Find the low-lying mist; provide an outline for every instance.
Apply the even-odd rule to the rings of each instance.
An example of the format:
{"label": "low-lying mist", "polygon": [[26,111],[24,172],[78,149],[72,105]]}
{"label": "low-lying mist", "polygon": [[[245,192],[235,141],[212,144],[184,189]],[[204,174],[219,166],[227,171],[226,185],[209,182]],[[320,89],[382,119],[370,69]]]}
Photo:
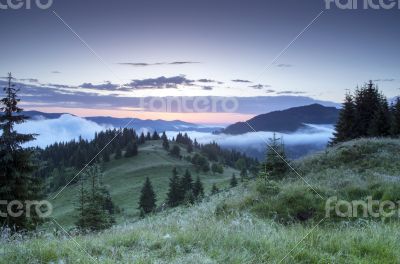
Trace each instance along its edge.
{"label": "low-lying mist", "polygon": [[[109,126],[101,126],[96,123],[79,117],[66,114],[57,119],[45,119],[31,120],[17,126],[17,130],[22,133],[33,133],[38,135],[35,141],[30,142],[25,146],[38,146],[43,148],[50,144],[57,142],[66,142],[81,137],[88,140],[93,139],[95,133],[104,130],[114,128]],[[249,155],[262,159],[264,155],[266,147],[266,141],[273,136],[273,132],[252,132],[240,135],[215,134],[203,132],[187,131],[181,131],[181,133],[187,133],[191,139],[195,139],[200,143],[205,144],[213,141],[226,148],[233,148],[244,152]],[[301,129],[293,133],[277,133],[277,137],[283,138],[289,157],[295,158],[314,151],[323,149],[326,145],[331,137],[334,129],[332,125],[319,125],[307,124]],[[171,131],[167,131],[166,134],[171,139],[176,136],[179,132]],[[143,131],[147,133],[147,128],[139,129],[138,133]]]}

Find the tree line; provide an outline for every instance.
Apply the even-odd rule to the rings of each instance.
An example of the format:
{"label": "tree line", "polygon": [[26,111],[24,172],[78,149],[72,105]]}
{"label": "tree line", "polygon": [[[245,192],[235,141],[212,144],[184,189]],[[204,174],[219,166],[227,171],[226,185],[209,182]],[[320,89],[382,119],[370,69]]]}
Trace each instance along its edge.
{"label": "tree line", "polygon": [[335,131],[333,139],[331,141],[331,145],[350,140],[363,137],[400,137],[400,98],[397,98],[394,103],[389,104],[387,99],[379,90],[376,84],[371,81],[370,82],[355,90],[354,94],[347,93],[339,115],[339,119],[335,127]]}

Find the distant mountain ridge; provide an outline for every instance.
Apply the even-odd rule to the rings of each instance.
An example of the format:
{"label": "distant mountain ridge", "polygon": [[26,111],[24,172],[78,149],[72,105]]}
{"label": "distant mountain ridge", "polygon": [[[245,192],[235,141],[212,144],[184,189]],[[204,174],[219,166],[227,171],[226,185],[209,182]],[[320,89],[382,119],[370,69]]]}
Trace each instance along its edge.
{"label": "distant mountain ridge", "polygon": [[[204,126],[178,120],[168,121],[159,119],[157,120],[145,120],[137,118],[117,118],[106,116],[95,116],[93,117],[82,117],[82,118],[104,126],[112,126],[116,128],[125,127],[129,122],[128,128],[132,128],[137,130],[142,129],[146,129],[151,131],[155,130],[159,132],[166,131],[186,131],[209,132],[217,131],[222,127]],[[21,114],[27,115],[31,120],[50,119],[56,119],[65,114],[75,116],[67,113],[47,113],[36,111],[25,111]]]}
{"label": "distant mountain ridge", "polygon": [[328,107],[318,104],[312,104],[310,105],[291,108],[279,111],[274,111],[269,113],[258,115],[247,121],[248,125],[244,122],[239,122],[231,125],[220,131],[222,133],[235,135],[242,134],[249,132],[259,131],[288,132],[293,132],[305,126],[304,124],[335,124],[338,119],[340,110],[334,107]]}

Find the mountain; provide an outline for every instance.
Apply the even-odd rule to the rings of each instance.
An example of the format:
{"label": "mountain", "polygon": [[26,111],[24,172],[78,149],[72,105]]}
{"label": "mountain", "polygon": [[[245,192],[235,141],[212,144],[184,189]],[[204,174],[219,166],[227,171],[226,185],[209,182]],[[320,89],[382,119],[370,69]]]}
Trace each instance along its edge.
{"label": "mountain", "polygon": [[[129,122],[128,128],[132,128],[136,130],[145,129],[152,131],[187,131],[207,132],[211,132],[222,129],[221,127],[205,126],[178,120],[168,121],[159,119],[157,120],[144,120],[136,118],[117,118],[105,116],[95,116],[93,117],[82,117],[82,118],[96,123],[100,125],[107,126],[111,126],[116,128],[125,127]],[[27,115],[31,120],[52,119],[57,119],[61,116],[69,113],[47,113],[36,111],[25,111],[21,114]]]}
{"label": "mountain", "polygon": [[294,132],[302,128],[307,124],[335,124],[338,118],[340,110],[334,107],[328,107],[318,104],[313,104],[305,106],[296,107],[280,111],[276,111],[256,116],[247,121],[248,125],[244,122],[239,122],[231,125],[220,131],[220,133],[231,134],[235,135],[239,134],[243,134],[248,132],[261,131],[288,132]]}

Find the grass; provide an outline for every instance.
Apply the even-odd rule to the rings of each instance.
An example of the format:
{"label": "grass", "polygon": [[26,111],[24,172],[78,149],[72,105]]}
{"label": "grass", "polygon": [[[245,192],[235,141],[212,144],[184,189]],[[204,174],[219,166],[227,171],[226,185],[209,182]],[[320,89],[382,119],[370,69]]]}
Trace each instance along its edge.
{"label": "grass", "polygon": [[[139,147],[139,155],[131,158],[122,158],[118,160],[113,160],[104,164],[104,174],[103,181],[110,191],[113,200],[118,207],[123,210],[121,214],[117,215],[117,222],[123,222],[128,219],[138,216],[137,206],[141,189],[146,177],[150,178],[157,196],[157,205],[161,204],[165,201],[168,188],[169,178],[171,177],[173,167],[177,167],[181,176],[187,168],[191,171],[193,180],[199,175],[204,185],[206,193],[210,192],[212,184],[216,183],[220,189],[228,187],[232,173],[236,173],[238,178],[240,172],[225,166],[223,174],[197,173],[191,163],[170,156],[162,147],[161,141],[150,141]],[[53,217],[61,224],[66,227],[72,227],[76,218],[74,210],[80,187],[76,184],[67,187],[58,195],[56,199],[51,200],[54,208]],[[190,155],[181,147],[182,156]],[[52,194],[48,197],[52,197],[56,194]]]}
{"label": "grass", "polygon": [[[250,182],[211,197],[206,197],[204,201],[191,207],[182,207],[171,209],[135,222],[127,222],[121,223],[106,231],[85,235],[74,235],[73,240],[62,231],[45,232],[28,239],[16,239],[10,242],[0,244],[0,263],[258,263],[400,263],[400,252],[397,248],[400,242],[400,221],[385,221],[366,219],[331,221],[327,219],[320,222],[312,218],[307,221],[295,221],[283,224],[272,216],[286,206],[288,211],[279,212],[283,215],[298,205],[309,203],[318,198],[310,195],[316,195],[300,180],[293,177],[266,188],[262,182]],[[399,150],[400,142],[396,140],[363,140],[346,143],[330,150],[304,159],[294,164],[308,182],[326,195],[333,193],[362,197],[373,192],[377,195],[393,197],[396,192],[388,187],[399,181]],[[265,206],[266,215],[261,214],[255,209],[261,205]],[[297,199],[289,199],[292,195]],[[344,158],[348,154],[351,158]],[[353,151],[350,155],[347,151]]]}

